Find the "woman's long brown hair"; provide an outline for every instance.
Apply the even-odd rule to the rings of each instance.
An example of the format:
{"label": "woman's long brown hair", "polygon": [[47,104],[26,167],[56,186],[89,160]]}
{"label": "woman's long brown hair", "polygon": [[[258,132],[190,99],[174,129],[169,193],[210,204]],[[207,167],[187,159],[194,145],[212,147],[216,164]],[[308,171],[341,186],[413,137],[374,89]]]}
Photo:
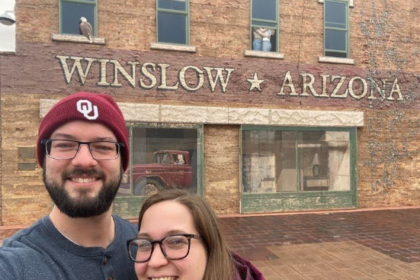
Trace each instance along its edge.
{"label": "woman's long brown hair", "polygon": [[233,262],[216,216],[211,208],[202,198],[197,195],[180,190],[171,190],[158,193],[147,198],[143,204],[139,216],[138,230],[140,230],[142,219],[148,208],[157,203],[171,200],[179,202],[189,209],[193,217],[195,227],[201,237],[207,253],[207,264],[203,280],[229,280],[233,279]]}

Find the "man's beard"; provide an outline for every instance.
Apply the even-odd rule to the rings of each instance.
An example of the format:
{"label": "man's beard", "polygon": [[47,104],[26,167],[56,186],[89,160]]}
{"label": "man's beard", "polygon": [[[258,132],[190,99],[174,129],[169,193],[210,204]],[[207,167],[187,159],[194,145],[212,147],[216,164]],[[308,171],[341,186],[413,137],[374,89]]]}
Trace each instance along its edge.
{"label": "man's beard", "polygon": [[[62,173],[61,183],[51,178],[47,178],[46,169],[44,166],[43,175],[43,180],[49,194],[54,203],[60,210],[62,212],[68,216],[74,218],[83,218],[97,216],[105,212],[110,208],[119,188],[122,177],[122,170],[113,178],[106,182],[107,179],[104,173],[96,170],[95,169],[87,170],[76,168],[69,172],[66,171]],[[103,184],[96,197],[89,197],[89,193],[88,190],[78,190],[78,197],[72,198],[66,190],[64,185],[70,174],[75,176],[84,174],[102,178]]]}

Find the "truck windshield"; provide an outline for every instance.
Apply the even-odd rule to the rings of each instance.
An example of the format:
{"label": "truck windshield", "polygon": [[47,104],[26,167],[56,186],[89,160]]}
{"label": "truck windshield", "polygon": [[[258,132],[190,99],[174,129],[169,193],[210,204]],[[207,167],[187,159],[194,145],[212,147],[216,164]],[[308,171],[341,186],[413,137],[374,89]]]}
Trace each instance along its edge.
{"label": "truck windshield", "polygon": [[165,154],[167,153],[163,154],[162,160],[161,163],[167,163],[165,164],[170,163],[171,163],[170,157],[169,154]]}
{"label": "truck windshield", "polygon": [[163,154],[161,153],[156,153],[154,156],[153,162],[156,163],[160,163],[162,162]]}

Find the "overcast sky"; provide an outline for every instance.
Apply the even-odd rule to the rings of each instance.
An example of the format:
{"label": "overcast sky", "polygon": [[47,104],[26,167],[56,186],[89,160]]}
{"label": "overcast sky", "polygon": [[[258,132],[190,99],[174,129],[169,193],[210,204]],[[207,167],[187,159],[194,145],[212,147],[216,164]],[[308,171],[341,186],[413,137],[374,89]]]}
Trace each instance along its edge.
{"label": "overcast sky", "polygon": [[[12,26],[7,26],[0,23],[0,51],[15,51],[16,38],[15,34],[16,28],[16,24],[10,25]],[[7,11],[13,11],[14,9],[15,4],[15,0],[0,0],[0,15],[2,15]]]}

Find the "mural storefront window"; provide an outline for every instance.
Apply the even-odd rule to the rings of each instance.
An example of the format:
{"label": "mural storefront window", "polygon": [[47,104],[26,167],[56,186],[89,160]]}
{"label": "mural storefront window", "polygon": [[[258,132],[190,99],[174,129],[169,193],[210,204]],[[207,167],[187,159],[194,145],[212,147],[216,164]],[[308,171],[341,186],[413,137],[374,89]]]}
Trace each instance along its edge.
{"label": "mural storefront window", "polygon": [[131,163],[128,169],[123,176],[123,180],[118,193],[119,196],[146,196],[160,191],[166,189],[174,189],[172,188],[184,189],[193,193],[198,193],[197,187],[200,176],[198,176],[198,165],[199,152],[198,148],[199,138],[199,129],[194,127],[188,128],[143,127],[137,126],[130,127],[131,143]]}
{"label": "mural storefront window", "polygon": [[289,130],[251,129],[242,131],[242,169],[243,189],[245,193],[301,192],[320,191],[350,191],[351,187],[350,146],[350,131],[318,130]]}

